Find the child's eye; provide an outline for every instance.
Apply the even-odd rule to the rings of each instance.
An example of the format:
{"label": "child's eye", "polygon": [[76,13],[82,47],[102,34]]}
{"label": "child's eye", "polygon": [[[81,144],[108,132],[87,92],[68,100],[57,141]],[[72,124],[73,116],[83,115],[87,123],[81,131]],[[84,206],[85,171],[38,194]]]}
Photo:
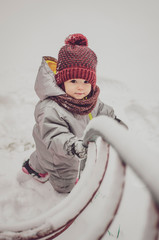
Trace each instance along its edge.
{"label": "child's eye", "polygon": [[72,79],[74,80],[71,80],[71,83],[76,83],[76,80]]}
{"label": "child's eye", "polygon": [[89,84],[89,83],[86,79],[84,82],[85,84]]}

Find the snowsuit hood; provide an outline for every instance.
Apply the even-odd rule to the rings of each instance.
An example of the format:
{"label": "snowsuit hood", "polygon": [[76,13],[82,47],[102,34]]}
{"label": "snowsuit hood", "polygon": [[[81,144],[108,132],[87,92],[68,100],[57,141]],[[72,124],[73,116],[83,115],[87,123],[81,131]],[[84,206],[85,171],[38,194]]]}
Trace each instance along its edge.
{"label": "snowsuit hood", "polygon": [[49,63],[54,62],[55,60],[54,58],[50,57],[45,57],[45,55],[42,59],[41,65],[38,72],[35,83],[35,87],[34,88],[36,93],[40,99],[41,100],[43,100],[51,96],[56,96],[65,94],[65,93],[56,83],[55,77],[55,73],[53,71],[49,66],[47,62],[49,61]]}

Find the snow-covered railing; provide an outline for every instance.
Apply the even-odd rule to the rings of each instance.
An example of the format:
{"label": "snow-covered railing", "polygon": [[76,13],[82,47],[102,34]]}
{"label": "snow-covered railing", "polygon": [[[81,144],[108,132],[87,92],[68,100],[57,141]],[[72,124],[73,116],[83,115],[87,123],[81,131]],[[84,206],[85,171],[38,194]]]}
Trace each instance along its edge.
{"label": "snow-covered railing", "polygon": [[144,182],[146,184],[150,191],[156,204],[159,205],[159,160],[157,155],[148,148],[138,137],[134,136],[126,129],[118,124],[110,118],[103,116],[101,116],[91,121],[86,130],[84,141],[85,145],[90,141],[94,141],[99,135],[102,139],[113,146],[116,151],[124,162],[129,165]]}
{"label": "snow-covered railing", "polygon": [[103,140],[111,145],[115,149],[119,156],[122,161],[133,169],[133,170],[139,177],[144,183],[147,187],[151,194],[152,198],[149,205],[150,205],[147,222],[143,234],[143,240],[149,240],[153,239],[155,240],[159,239],[159,156],[152,150],[141,140],[135,136],[126,129],[111,119],[105,116],[101,116],[92,120],[88,126],[85,132],[84,143],[88,146],[88,142],[96,140],[99,135]]}
{"label": "snow-covered railing", "polygon": [[[109,162],[109,145],[101,140],[98,144],[98,152],[95,143],[89,143],[88,157],[85,169],[83,172],[80,180],[69,195],[64,200],[44,214],[36,218],[25,221],[18,224],[16,223],[11,225],[1,224],[0,229],[0,239],[6,240],[47,239],[67,239],[71,240],[78,239],[84,240],[85,239],[100,239],[108,229],[117,211],[122,195],[124,183],[125,167],[118,158],[118,157],[114,152],[114,159],[111,165]],[[94,230],[98,227],[98,231]],[[113,179],[111,175],[115,176]],[[95,220],[99,219],[99,221]]]}
{"label": "snow-covered railing", "polygon": [[92,120],[86,128],[84,139],[84,144],[89,145],[88,152],[88,156],[85,169],[82,174],[81,178],[70,194],[64,200],[54,207],[40,216],[30,220],[10,225],[4,223],[0,228],[0,239],[7,240],[51,239],[64,240],[94,240],[103,239],[117,213],[118,208],[121,201],[124,188],[125,176],[125,166],[129,165],[140,178],[141,178],[148,188],[152,196],[150,204],[149,216],[143,234],[142,240],[158,240],[159,216],[158,212],[159,204],[159,179],[158,174],[159,166],[159,162],[154,152],[147,148],[145,153],[145,145],[122,126],[117,123],[113,120],[107,117],[102,116]]}

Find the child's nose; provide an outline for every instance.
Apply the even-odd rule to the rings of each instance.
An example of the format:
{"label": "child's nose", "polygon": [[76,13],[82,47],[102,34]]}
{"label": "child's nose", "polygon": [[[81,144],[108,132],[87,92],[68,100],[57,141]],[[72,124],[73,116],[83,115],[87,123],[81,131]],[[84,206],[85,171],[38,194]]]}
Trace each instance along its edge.
{"label": "child's nose", "polygon": [[78,89],[83,89],[84,87],[82,83],[78,84]]}

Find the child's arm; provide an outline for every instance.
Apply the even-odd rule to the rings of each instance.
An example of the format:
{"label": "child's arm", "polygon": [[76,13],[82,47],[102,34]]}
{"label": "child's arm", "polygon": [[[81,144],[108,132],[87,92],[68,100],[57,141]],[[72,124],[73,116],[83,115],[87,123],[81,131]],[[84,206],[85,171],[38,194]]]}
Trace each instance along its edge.
{"label": "child's arm", "polygon": [[104,104],[99,98],[98,102],[99,100],[98,111],[98,115],[97,113],[98,117],[100,115],[106,115],[113,118],[114,120],[116,116],[115,117],[114,109],[110,106],[106,104]]}
{"label": "child's arm", "polygon": [[113,118],[115,120],[122,125],[128,129],[128,127],[123,121],[118,118],[117,117],[114,112],[114,109],[110,106],[105,104],[100,100],[99,99],[99,104],[98,115],[106,115]]}
{"label": "child's arm", "polygon": [[82,145],[82,143],[81,139],[79,139],[70,131],[68,123],[64,120],[56,110],[50,107],[46,107],[44,113],[40,114],[39,121],[38,125],[40,126],[40,132],[41,138],[43,142],[49,151],[54,154],[61,156],[66,156],[72,158],[72,156],[76,156],[77,158],[82,160],[86,158],[87,154],[87,148]]}

